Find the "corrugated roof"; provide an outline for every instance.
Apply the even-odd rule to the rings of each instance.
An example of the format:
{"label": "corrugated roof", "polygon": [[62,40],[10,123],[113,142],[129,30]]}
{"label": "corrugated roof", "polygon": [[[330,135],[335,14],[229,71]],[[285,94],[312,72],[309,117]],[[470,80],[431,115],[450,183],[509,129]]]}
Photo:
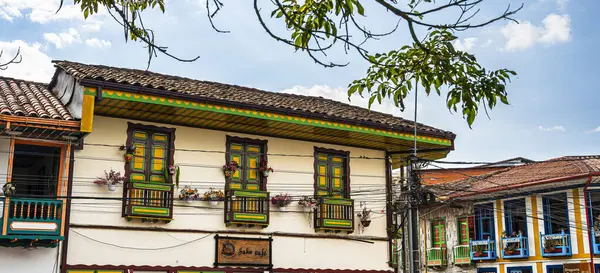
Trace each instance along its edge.
{"label": "corrugated roof", "polygon": [[27,81],[3,77],[0,77],[0,114],[5,115],[21,116],[65,120],[72,120],[74,119],[58,98],[55,97],[53,93],[48,90],[46,84]]}
{"label": "corrugated roof", "polygon": [[[254,106],[263,109],[283,110],[290,113],[299,115],[309,113],[318,114],[332,120],[343,119],[358,123],[368,123],[374,125],[373,127],[389,130],[404,131],[412,131],[413,125],[412,121],[391,115],[382,113],[319,97],[297,95],[267,91],[234,85],[198,80],[141,70],[78,63],[69,61],[53,61],[56,66],[62,69],[79,80],[84,79],[96,80],[169,91],[187,95],[191,95],[199,99],[208,99],[221,101],[225,103],[235,103]],[[453,133],[418,123],[417,128],[421,134],[445,137],[452,140],[456,137]]]}

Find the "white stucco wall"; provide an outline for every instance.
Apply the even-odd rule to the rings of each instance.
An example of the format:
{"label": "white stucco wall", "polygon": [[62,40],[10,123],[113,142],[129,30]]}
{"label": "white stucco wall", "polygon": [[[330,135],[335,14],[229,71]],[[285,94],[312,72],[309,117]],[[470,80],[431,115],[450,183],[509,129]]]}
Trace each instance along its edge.
{"label": "white stucco wall", "polygon": [[[165,125],[134,121],[139,123],[176,128],[175,147],[175,164],[181,167],[181,186],[190,185],[201,193],[211,187],[223,190],[225,182],[221,168],[225,161],[226,135],[268,140],[269,163],[276,171],[269,176],[267,187],[272,196],[278,193],[289,193],[293,195],[313,195],[313,155],[315,146],[350,151],[350,185],[358,212],[360,201],[365,201],[368,207],[375,212],[371,225],[362,232],[357,228],[352,235],[386,237],[385,222],[385,175],[384,152],[372,150],[284,139],[240,134],[194,128]],[[161,251],[132,251],[92,241],[110,242],[125,247],[151,248],[171,246],[209,235],[205,233],[180,233],[126,231],[74,228],[70,234],[68,264],[180,265],[197,266],[212,266],[214,261],[214,235],[190,244]],[[391,270],[388,266],[387,243],[383,241],[376,241],[372,244],[345,240],[309,239],[275,236],[273,243],[273,261],[275,267],[362,269]],[[122,186],[115,192],[108,192],[106,188],[92,184],[92,180],[110,168],[124,172],[123,152],[117,148],[126,142],[127,120],[95,116],[93,132],[86,138],[84,150],[75,152],[73,196],[122,198]],[[71,212],[71,224],[140,227],[161,227],[171,229],[234,230],[245,231],[241,228],[226,227],[223,221],[223,207],[209,208],[207,203],[200,201],[193,203],[191,207],[180,207],[186,203],[176,200],[174,211],[174,221],[168,224],[135,221],[128,222],[121,217],[121,202],[108,200],[74,199]],[[286,212],[279,212],[273,207],[270,214],[270,225],[264,229],[245,229],[253,231],[316,234],[307,219],[309,215],[292,204]],[[94,240],[84,238],[75,232],[83,234]],[[361,155],[376,159],[360,159]]]}

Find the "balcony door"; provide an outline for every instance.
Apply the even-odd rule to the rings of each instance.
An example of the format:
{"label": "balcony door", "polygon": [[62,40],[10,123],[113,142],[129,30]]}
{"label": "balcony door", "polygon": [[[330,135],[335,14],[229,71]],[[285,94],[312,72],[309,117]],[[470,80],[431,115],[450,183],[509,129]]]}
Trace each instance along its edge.
{"label": "balcony door", "polygon": [[14,152],[12,160],[12,177],[11,182],[16,186],[16,196],[27,197],[55,197],[57,194],[57,188],[59,180],[61,161],[61,148],[53,146],[42,146],[16,143],[14,146]]}
{"label": "balcony door", "polygon": [[227,189],[236,190],[259,191],[266,191],[266,182],[267,178],[258,170],[262,161],[267,162],[266,152],[267,146],[267,141],[227,136],[227,163],[236,162],[238,165],[238,171],[232,173],[230,177],[227,178]]}
{"label": "balcony door", "polygon": [[506,237],[518,237],[521,233],[523,237],[527,237],[527,226],[526,209],[525,198],[520,199],[504,201],[504,207],[506,231]]}
{"label": "balcony door", "polygon": [[488,240],[486,239],[494,240],[495,236],[494,235],[494,210],[493,203],[489,203],[487,204],[483,204],[475,206],[475,234],[476,240]]}
{"label": "balcony door", "polygon": [[568,204],[567,195],[566,193],[559,193],[557,194],[547,195],[543,196],[543,202],[544,222],[545,234],[559,234],[564,231],[567,235],[569,231]]}

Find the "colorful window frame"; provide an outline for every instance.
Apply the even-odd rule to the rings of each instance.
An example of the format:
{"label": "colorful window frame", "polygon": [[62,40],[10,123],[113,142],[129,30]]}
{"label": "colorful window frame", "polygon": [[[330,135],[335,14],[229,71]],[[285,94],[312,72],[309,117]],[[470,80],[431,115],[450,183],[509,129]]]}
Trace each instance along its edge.
{"label": "colorful window frame", "polygon": [[315,147],[314,150],[314,185],[315,197],[350,198],[350,177],[349,156],[349,152],[337,150]]}
{"label": "colorful window frame", "polygon": [[129,182],[148,182],[165,183],[172,184],[172,176],[165,176],[168,166],[174,164],[174,151],[175,129],[150,125],[139,124],[128,122],[127,137],[126,147],[136,147],[132,161],[125,164],[125,175],[129,180]]}
{"label": "colorful window frame", "polygon": [[474,207],[475,215],[475,228],[476,232],[475,235],[477,240],[488,240],[486,239],[495,240],[494,213],[494,208],[493,203],[487,203],[485,204],[479,204]]}
{"label": "colorful window frame", "polygon": [[468,216],[457,217],[457,237],[458,245],[469,245],[470,239],[469,218]]}
{"label": "colorful window frame", "polygon": [[434,219],[436,220],[431,220],[431,244],[432,248],[442,248],[446,247],[446,232],[445,219]]}
{"label": "colorful window frame", "polygon": [[232,136],[227,136],[226,143],[226,164],[234,161],[238,163],[239,167],[237,171],[226,178],[226,189],[231,190],[263,191],[267,191],[267,177],[262,174],[259,170],[260,162],[264,160],[264,161],[268,162],[267,152],[268,152],[267,140],[263,140],[244,138]]}

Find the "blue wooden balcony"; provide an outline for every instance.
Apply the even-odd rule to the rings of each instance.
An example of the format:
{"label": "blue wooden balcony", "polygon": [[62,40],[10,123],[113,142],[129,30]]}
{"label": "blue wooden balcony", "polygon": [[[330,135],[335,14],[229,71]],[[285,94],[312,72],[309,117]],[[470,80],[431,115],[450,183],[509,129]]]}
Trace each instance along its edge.
{"label": "blue wooden balcony", "polygon": [[596,230],[594,231],[593,232],[593,236],[592,240],[593,246],[593,254],[597,255],[600,254],[600,230]]}
{"label": "blue wooden balcony", "polygon": [[34,246],[55,247],[59,241],[64,240],[63,219],[63,201],[54,199],[28,198],[6,197],[0,199],[0,221],[2,229],[0,236],[0,246]]}
{"label": "blue wooden balcony", "polygon": [[526,238],[521,235],[517,237],[509,237],[501,238],[501,246],[503,247],[502,252],[502,257],[506,259],[512,259],[525,258],[529,257],[528,244],[527,236]]}
{"label": "blue wooden balcony", "polygon": [[545,257],[568,256],[572,256],[572,251],[570,241],[570,234],[563,232],[556,234],[540,234],[541,247],[542,251],[542,256]]}
{"label": "blue wooden balcony", "polygon": [[486,239],[488,240],[474,240],[470,242],[471,252],[471,261],[486,260],[496,260],[495,240]]}

